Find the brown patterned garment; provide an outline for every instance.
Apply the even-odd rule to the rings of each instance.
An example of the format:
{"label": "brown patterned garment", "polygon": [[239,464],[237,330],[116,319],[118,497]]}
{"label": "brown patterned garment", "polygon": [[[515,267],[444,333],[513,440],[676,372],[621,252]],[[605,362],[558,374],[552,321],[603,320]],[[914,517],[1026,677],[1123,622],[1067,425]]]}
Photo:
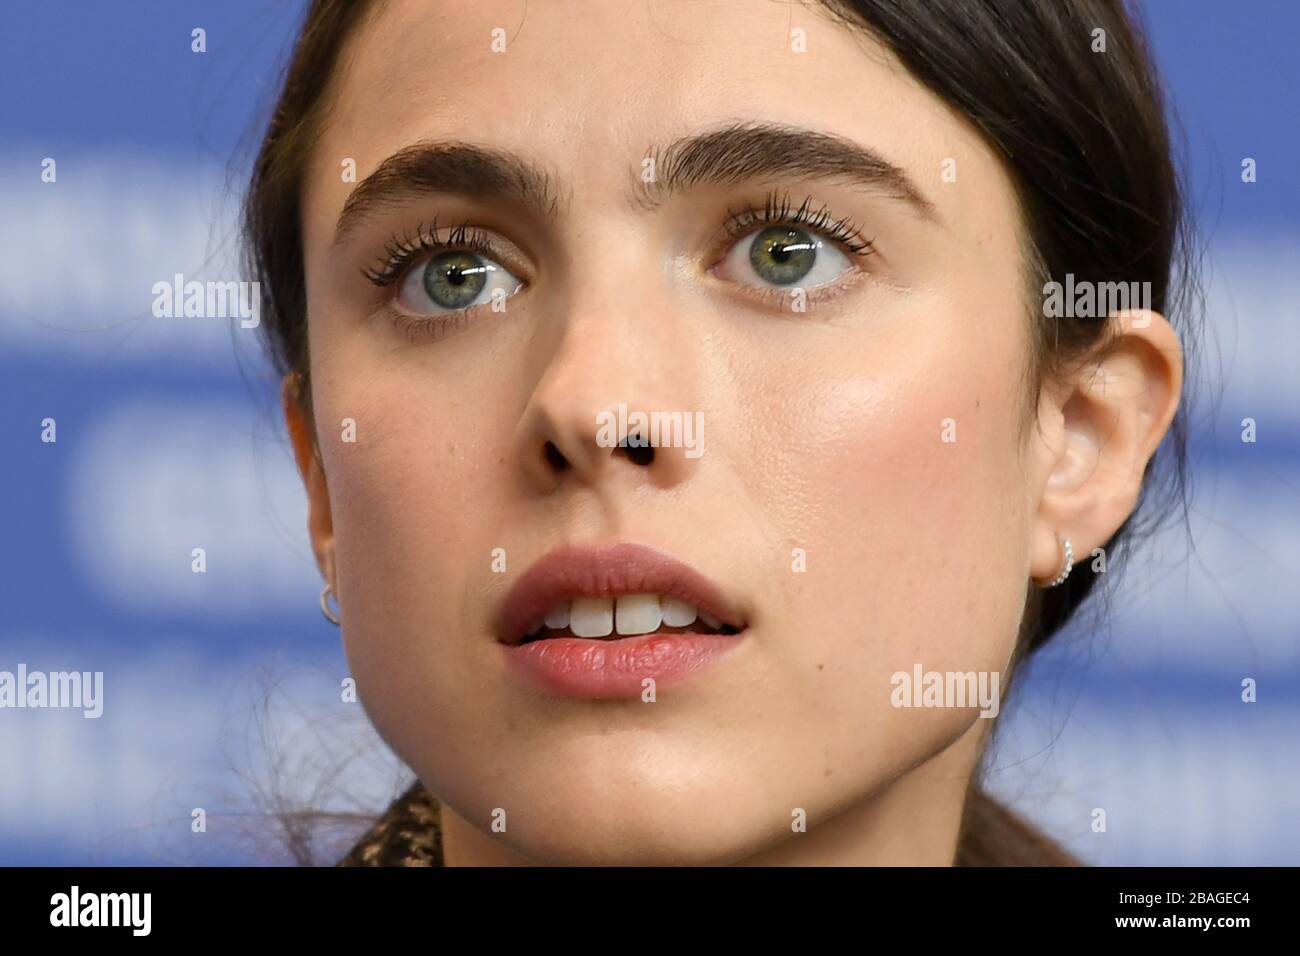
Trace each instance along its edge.
{"label": "brown patterned garment", "polygon": [[[391,804],[382,816],[335,866],[412,867],[444,867],[439,803],[418,780]],[[967,801],[961,837],[954,866],[1080,866],[1081,862],[1016,814],[993,800],[981,790],[975,789]]]}
{"label": "brown patterned garment", "polygon": [[383,815],[335,866],[410,867],[439,867],[444,865],[442,850],[440,811],[439,803],[418,780],[389,806]]}

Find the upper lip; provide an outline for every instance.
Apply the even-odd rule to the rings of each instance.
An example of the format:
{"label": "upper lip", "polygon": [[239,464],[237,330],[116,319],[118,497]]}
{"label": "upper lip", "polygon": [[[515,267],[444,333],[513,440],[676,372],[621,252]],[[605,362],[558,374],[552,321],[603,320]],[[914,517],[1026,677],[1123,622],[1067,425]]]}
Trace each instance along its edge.
{"label": "upper lip", "polygon": [[684,601],[741,632],[747,624],[742,611],[726,596],[720,587],[699,572],[662,551],[638,544],[622,543],[596,548],[569,546],[554,550],[532,565],[512,587],[503,600],[496,618],[497,639],[511,645],[521,643],[528,630],[559,603],[581,597],[616,597],[620,595],[651,593]]}

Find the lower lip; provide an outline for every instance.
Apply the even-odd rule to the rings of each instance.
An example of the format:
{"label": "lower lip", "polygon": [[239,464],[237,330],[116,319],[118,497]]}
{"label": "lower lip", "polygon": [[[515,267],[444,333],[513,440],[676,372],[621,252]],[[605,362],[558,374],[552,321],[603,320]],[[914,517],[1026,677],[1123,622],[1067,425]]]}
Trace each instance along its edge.
{"label": "lower lip", "polygon": [[555,695],[583,698],[625,698],[641,696],[646,678],[653,678],[656,689],[679,683],[721,659],[744,639],[744,632],[733,635],[674,633],[633,636],[610,640],[563,637],[551,638],[514,646],[502,645],[509,665],[516,673],[541,690]]}

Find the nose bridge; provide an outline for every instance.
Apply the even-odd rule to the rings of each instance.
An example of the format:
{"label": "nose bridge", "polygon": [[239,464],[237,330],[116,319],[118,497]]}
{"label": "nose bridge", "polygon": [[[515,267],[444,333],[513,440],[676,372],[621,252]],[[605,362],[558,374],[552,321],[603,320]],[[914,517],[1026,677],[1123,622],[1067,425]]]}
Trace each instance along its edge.
{"label": "nose bridge", "polygon": [[566,480],[587,484],[649,483],[665,488],[682,480],[696,455],[691,444],[698,429],[685,427],[650,429],[653,422],[689,420],[694,425],[694,355],[687,343],[684,318],[677,310],[671,278],[665,269],[647,268],[643,257],[614,254],[608,244],[563,282],[563,292],[541,321],[555,324],[551,334],[539,334],[534,341],[547,343],[543,369],[521,419],[518,450],[525,471],[539,490],[553,490]]}

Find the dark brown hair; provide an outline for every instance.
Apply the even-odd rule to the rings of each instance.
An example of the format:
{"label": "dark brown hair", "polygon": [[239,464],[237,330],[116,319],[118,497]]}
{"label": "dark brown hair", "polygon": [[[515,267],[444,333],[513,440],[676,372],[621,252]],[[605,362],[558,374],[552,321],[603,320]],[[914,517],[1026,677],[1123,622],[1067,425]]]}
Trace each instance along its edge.
{"label": "dark brown hair", "polygon": [[[1041,317],[1041,288],[1050,281],[1150,283],[1151,305],[1178,328],[1186,363],[1194,356],[1198,294],[1186,217],[1157,75],[1136,17],[1118,0],[815,0],[830,15],[881,40],[923,84],[973,124],[1000,158],[1017,188],[1026,237],[1027,293],[1034,330],[1027,389],[1034,396],[1042,379],[1105,347],[1113,326],[1103,319]],[[255,162],[245,206],[244,227],[250,270],[261,283],[263,328],[276,370],[296,376],[299,400],[311,416],[300,206],[308,154],[330,108],[330,83],[346,54],[347,41],[384,0],[313,0],[287,69],[283,88]],[[1060,865],[1076,861],[985,793],[976,775],[968,793],[956,860],[957,865]],[[1187,500],[1186,440],[1189,405],[1185,395],[1166,440],[1149,463],[1136,509],[1104,546],[1108,568],[1120,563],[1134,541],[1149,535]],[[1085,555],[1064,584],[1051,590],[1027,587],[1026,612],[1009,673],[1065,626],[1098,586],[1102,575]]]}

